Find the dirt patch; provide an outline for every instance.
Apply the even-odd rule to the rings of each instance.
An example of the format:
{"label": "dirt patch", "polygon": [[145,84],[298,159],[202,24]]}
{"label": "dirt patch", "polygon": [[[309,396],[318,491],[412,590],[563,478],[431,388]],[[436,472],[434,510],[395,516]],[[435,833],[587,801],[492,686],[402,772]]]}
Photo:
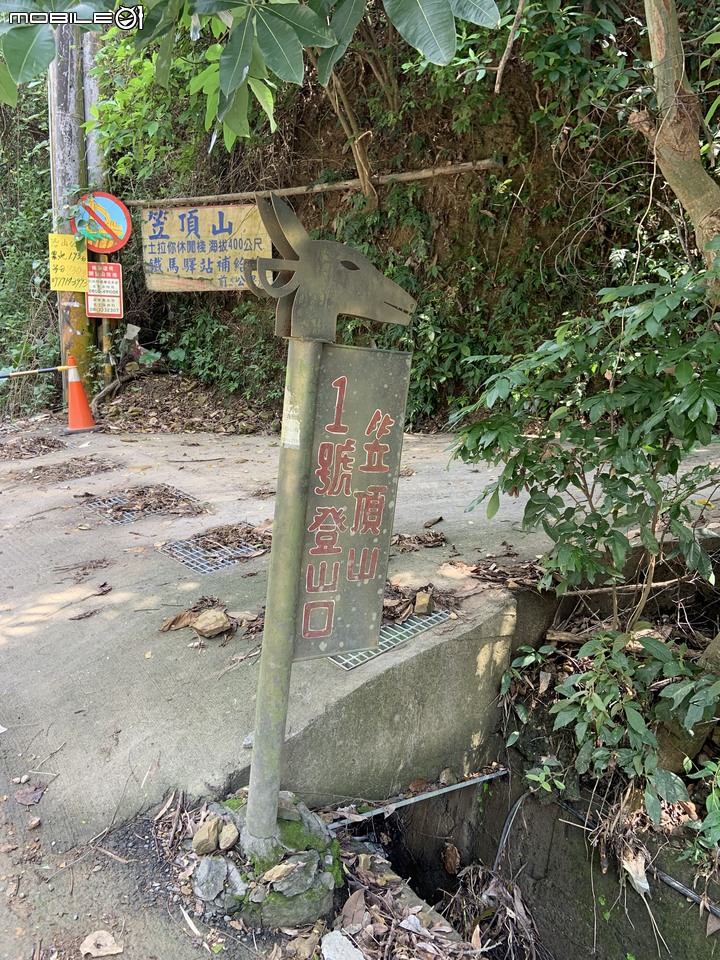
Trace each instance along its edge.
{"label": "dirt patch", "polygon": [[56,438],[44,436],[21,436],[8,439],[0,444],[0,461],[27,459],[43,455],[49,452],[66,448],[66,444]]}
{"label": "dirt patch", "polygon": [[[44,837],[42,825],[32,834],[2,818],[4,796],[0,798],[0,950],[11,960],[78,960],[80,943],[91,933],[105,929],[123,949],[120,960],[194,960],[202,951],[202,942],[188,928],[171,889],[169,865],[158,862],[150,820],[136,820],[114,833],[105,833],[91,845],[57,853]],[[272,935],[246,934],[245,938],[231,930],[225,937],[224,957],[228,960],[256,960],[259,951],[269,952],[275,939]]]}
{"label": "dirt patch", "polygon": [[216,388],[178,374],[151,374],[141,376],[126,386],[120,396],[98,405],[98,413],[107,432],[156,433],[185,433],[208,432],[219,434],[251,434],[259,432],[278,432],[280,423],[276,412],[260,406],[254,407],[241,397],[224,394]]}
{"label": "dirt patch", "polygon": [[26,482],[48,483],[58,483],[74,479],[86,477],[116,469],[119,464],[104,458],[81,457],[62,463],[36,466],[22,471],[15,471],[7,475],[8,479]]}
{"label": "dirt patch", "polygon": [[111,523],[123,523],[132,522],[145,516],[157,514],[171,514],[179,516],[194,516],[207,511],[192,497],[164,484],[155,484],[114,491],[106,498],[87,500],[86,505],[98,512],[101,517]]}

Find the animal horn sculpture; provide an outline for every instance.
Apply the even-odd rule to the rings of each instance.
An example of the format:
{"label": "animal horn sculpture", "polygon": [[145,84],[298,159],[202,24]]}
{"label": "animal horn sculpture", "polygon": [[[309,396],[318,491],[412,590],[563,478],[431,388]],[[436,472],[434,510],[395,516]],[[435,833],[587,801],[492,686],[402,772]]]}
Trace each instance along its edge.
{"label": "animal horn sculpture", "polygon": [[[299,220],[285,202],[274,196],[270,202],[257,198],[258,209],[273,244],[281,255],[281,259],[262,258],[245,261],[244,272],[249,289],[258,296],[270,296],[278,300],[275,331],[278,336],[335,342],[337,316],[343,314],[381,322],[407,324],[416,304],[414,299],[395,283],[384,276],[359,252],[341,243],[327,240],[312,240]],[[251,275],[257,270],[257,284]]]}

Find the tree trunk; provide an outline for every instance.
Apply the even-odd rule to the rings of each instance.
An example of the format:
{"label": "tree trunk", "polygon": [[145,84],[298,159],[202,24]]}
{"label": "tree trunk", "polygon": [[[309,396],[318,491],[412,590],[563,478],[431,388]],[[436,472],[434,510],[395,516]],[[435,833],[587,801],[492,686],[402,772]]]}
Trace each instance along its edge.
{"label": "tree trunk", "polygon": [[707,243],[720,234],[720,186],[706,171],[701,161],[699,139],[703,116],[699,100],[687,80],[675,0],[644,0],[650,43],[657,101],[657,118],[653,119],[647,110],[632,114],[629,121],[648,139],[660,170],[691,220],[699,250],[709,265],[717,252],[707,250]]}

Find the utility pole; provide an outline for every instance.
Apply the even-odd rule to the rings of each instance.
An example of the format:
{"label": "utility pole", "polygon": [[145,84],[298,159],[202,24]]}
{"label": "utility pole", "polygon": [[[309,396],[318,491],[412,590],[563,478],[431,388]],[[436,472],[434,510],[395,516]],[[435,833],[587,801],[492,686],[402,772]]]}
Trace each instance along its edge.
{"label": "utility pole", "polygon": [[[49,69],[48,88],[52,203],[55,228],[60,233],[71,233],[66,209],[75,201],[78,189],[85,189],[87,182],[84,138],[81,126],[84,121],[82,39],[78,26],[71,24],[60,24],[55,32],[57,54]],[[83,293],[70,291],[58,291],[59,326],[63,364],[69,352],[75,357],[82,377],[87,369],[89,347],[93,340],[93,328],[87,317]]]}

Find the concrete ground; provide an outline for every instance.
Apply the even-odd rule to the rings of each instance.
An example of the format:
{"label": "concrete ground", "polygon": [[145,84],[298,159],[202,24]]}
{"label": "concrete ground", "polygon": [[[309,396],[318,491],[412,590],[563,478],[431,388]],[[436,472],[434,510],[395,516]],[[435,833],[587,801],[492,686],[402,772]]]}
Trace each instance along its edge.
{"label": "concrete ground", "polygon": [[[256,524],[271,516],[279,448],[276,436],[220,437],[213,435],[110,435],[99,433],[66,437],[67,448],[31,460],[0,462],[1,503],[0,710],[0,770],[10,779],[36,768],[56,774],[42,802],[43,813],[52,821],[53,839],[64,846],[87,841],[113,822],[121,822],[179,786],[195,797],[224,789],[249,763],[250,751],[240,749],[243,739],[253,729],[257,658],[231,670],[232,658],[255,649],[258,641],[237,636],[225,647],[210,639],[203,650],[189,648],[193,631],[158,632],[163,620],[206,595],[221,597],[231,611],[258,611],[265,602],[268,555],[206,575],[196,574],[158,550],[158,546],[212,527],[244,520]],[[488,480],[488,471],[454,462],[448,471],[448,437],[415,435],[405,438],[403,465],[416,472],[401,480],[394,529],[405,534],[423,533],[426,519],[444,516],[432,529],[446,534],[447,547],[393,555],[389,576],[403,583],[439,582],[438,567],[456,555],[468,562],[490,553],[503,553],[508,541],[528,559],[543,550],[543,538],[519,533],[522,503],[508,501],[490,524],[484,520],[484,509],[466,515],[464,508]],[[294,665],[288,738],[381,667],[384,672],[396,652],[348,673],[324,659]],[[124,525],[111,525],[86,506],[87,494],[102,498],[117,489],[163,482],[202,501],[209,513],[192,517],[155,515]],[[117,468],[93,476],[47,485],[16,476],[33,468],[90,456],[111,459]],[[86,620],[69,619],[91,610],[98,612]],[[106,595],[94,595],[104,582],[112,588]],[[87,565],[87,576],[77,583],[81,563]]]}
{"label": "concrete ground", "polygon": [[[233,611],[258,611],[265,602],[268,555],[203,576],[159,552],[158,546],[216,526],[245,520],[256,525],[272,515],[279,446],[277,436],[131,435],[92,433],[63,438],[67,448],[32,459],[0,462],[0,814],[21,846],[40,834],[27,832],[30,817],[40,816],[43,849],[59,853],[92,840],[159,802],[172,790],[182,789],[194,797],[220,794],[247,781],[251,752],[241,747],[254,722],[257,656],[237,666],[234,659],[255,649],[258,640],[237,635],[225,648],[210,639],[203,650],[191,647],[193,631],[159,632],[162,621],[206,595],[218,596]],[[466,602],[458,617],[347,673],[327,660],[306,661],[293,666],[284,782],[311,802],[363,796],[379,800],[402,789],[417,776],[434,778],[444,766],[472,769],[484,745],[497,683],[511,651],[516,607],[508,592],[486,585]],[[521,532],[523,499],[505,500],[491,522],[482,507],[469,515],[464,509],[494,475],[487,467],[449,463],[448,436],[406,435],[402,463],[414,473],[400,480],[394,530],[419,535],[430,518],[444,518],[432,528],[447,535],[446,547],[391,554],[389,577],[399,583],[468,586],[443,565],[455,558],[471,564],[489,554],[504,554],[509,543],[522,559],[532,559],[547,547],[544,535]],[[155,515],[124,525],[110,525],[85,504],[89,498],[148,483],[166,483],[200,500],[209,512],[193,517]],[[44,485],[27,476],[30,468],[90,456],[111,459],[115,469],[83,478]],[[48,786],[39,803],[26,809],[13,798],[19,776]],[[15,958],[11,944],[3,944],[0,923],[0,958]],[[60,426],[41,426],[30,432],[61,436]],[[98,611],[86,619],[70,619],[88,611]]]}

